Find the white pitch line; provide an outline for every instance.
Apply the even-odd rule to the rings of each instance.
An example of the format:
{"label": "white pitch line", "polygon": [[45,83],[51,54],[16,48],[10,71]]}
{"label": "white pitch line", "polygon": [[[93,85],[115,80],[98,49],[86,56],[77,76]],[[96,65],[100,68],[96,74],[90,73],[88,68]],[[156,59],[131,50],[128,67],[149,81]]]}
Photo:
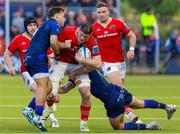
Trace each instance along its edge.
{"label": "white pitch line", "polygon": [[[112,133],[114,132],[108,133],[101,133],[103,132],[95,133],[90,133],[92,132],[88,133],[83,133],[85,132],[79,133],[72,133],[74,132],[70,133],[66,132],[68,133],[60,133],[62,132],[54,133],[48,133],[51,134],[128,134],[126,133],[122,133],[123,130],[119,130],[119,132],[120,133]],[[141,133],[139,132],[143,130],[139,130],[138,133],[134,133],[133,131],[133,134],[176,134],[180,134],[180,133],[165,133],[163,132],[164,133],[160,132],[159,133],[156,131],[157,132],[147,133]],[[15,133],[13,132],[13,134],[23,134],[27,134],[27,133],[27,132],[22,133],[24,132],[21,133]],[[35,132],[31,133],[28,132],[29,133],[28,134],[42,134],[42,132],[40,133],[33,133]],[[1,134],[12,134],[12,133],[0,133]],[[114,130],[117,131],[118,131],[118,130]]]}
{"label": "white pitch line", "polygon": [[[27,106],[25,105],[0,105],[1,108],[21,108]],[[57,105],[58,108],[79,108],[79,105]],[[92,108],[104,108],[104,106],[102,105],[92,105]],[[175,105],[178,107],[180,107],[179,105]]]}
{"label": "white pitch line", "polygon": [[[174,99],[172,100],[176,99],[180,99],[180,97],[176,96],[168,96],[170,97],[164,96],[147,96],[149,97],[136,96],[137,98],[144,99],[150,98],[155,99]],[[0,98],[7,99],[21,99],[28,98],[32,98],[32,96],[0,96]],[[78,96],[61,96],[62,99],[79,99],[82,97]]]}
{"label": "white pitch line", "polygon": [[[175,86],[151,86],[153,85],[145,86],[140,86],[132,85],[134,86],[129,86],[126,88],[130,90],[129,91],[133,90],[134,89],[151,89],[149,88],[158,89],[169,90],[176,89],[180,89],[179,87],[180,87],[179,85]],[[23,85],[18,85],[12,84],[14,85],[8,85],[4,84],[0,86],[0,90],[4,90],[4,88],[7,89],[8,87],[8,90],[14,90],[14,88],[23,89],[27,89],[28,92],[28,88],[27,88]]]}
{"label": "white pitch line", "polygon": [[[20,108],[25,107],[25,105],[0,105],[1,108]],[[65,108],[79,108],[79,105],[59,105],[56,107]],[[100,105],[93,105],[92,108],[104,108],[104,106]]]}
{"label": "white pitch line", "polygon": [[[0,120],[24,120],[27,118],[21,117],[0,117]],[[59,117],[56,119],[63,120],[79,120],[79,118],[73,117]],[[140,118],[143,120],[168,120],[165,118]],[[88,118],[91,120],[106,120],[109,118],[103,117],[99,117],[95,118]],[[170,120],[180,120],[180,118],[173,118]]]}

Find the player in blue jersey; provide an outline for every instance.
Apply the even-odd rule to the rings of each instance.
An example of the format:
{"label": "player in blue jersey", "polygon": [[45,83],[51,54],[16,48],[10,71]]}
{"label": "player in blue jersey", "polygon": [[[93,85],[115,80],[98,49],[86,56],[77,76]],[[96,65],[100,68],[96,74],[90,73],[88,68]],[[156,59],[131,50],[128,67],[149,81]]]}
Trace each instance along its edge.
{"label": "player in blue jersey", "polygon": [[[89,72],[89,77],[91,81],[91,93],[97,98],[101,100],[104,104],[105,109],[111,125],[114,129],[133,130],[143,130],[147,129],[152,130],[158,130],[160,129],[160,125],[155,122],[152,122],[148,124],[138,124],[133,122],[129,122],[125,123],[124,120],[124,115],[125,109],[124,111],[124,106],[127,105],[132,108],[140,109],[147,108],[151,108],[162,109],[166,110],[167,114],[167,118],[170,119],[176,110],[176,105],[170,105],[158,102],[154,100],[142,100],[138,99],[135,97],[125,89],[123,87],[117,86],[106,81],[104,77],[96,70]],[[59,93],[63,93],[69,91],[68,84],[70,83],[75,86],[75,84],[73,80],[77,74],[87,73],[90,71],[87,66],[80,68],[73,71],[69,76],[71,80],[69,80],[67,84],[65,84],[66,89],[60,87],[58,91]]]}
{"label": "player in blue jersey", "polygon": [[63,26],[65,21],[65,11],[60,7],[53,7],[49,10],[48,14],[49,20],[45,21],[39,28],[34,35],[32,39],[29,47],[25,55],[24,61],[25,65],[26,68],[31,77],[33,77],[33,78],[37,84],[38,88],[39,89],[35,91],[35,98],[33,98],[31,102],[33,107],[34,104],[35,110],[35,114],[34,116],[30,115],[29,116],[27,115],[31,123],[36,126],[41,130],[43,131],[47,131],[47,130],[43,123],[43,118],[42,116],[46,99],[47,93],[48,95],[51,91],[51,84],[49,79],[48,60],[47,55],[47,51],[50,47],[53,49],[55,57],[58,57],[60,53],[60,49],[65,48],[70,48],[71,44],[69,40],[64,43],[62,43],[58,41],[58,35],[61,31],[61,27],[59,26]]}

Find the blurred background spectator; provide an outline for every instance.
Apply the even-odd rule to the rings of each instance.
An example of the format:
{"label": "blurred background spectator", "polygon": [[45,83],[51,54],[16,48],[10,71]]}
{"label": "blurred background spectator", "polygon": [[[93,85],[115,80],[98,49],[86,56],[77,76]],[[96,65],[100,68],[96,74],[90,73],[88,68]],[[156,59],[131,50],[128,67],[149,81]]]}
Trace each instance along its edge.
{"label": "blurred background spectator", "polygon": [[[157,35],[155,35],[156,28],[158,19],[160,33],[160,37],[162,37],[162,41],[158,40],[158,43],[160,47],[160,64],[164,65],[164,59],[168,59],[168,55],[179,55],[180,50],[179,35],[179,23],[173,23],[174,20],[178,21],[180,17],[175,16],[171,17],[171,13],[172,14],[179,11],[176,5],[179,5],[174,3],[172,10],[165,11],[164,9],[169,9],[167,8],[161,7],[161,3],[164,3],[164,5],[171,5],[169,4],[165,3],[169,1],[159,1],[157,2],[153,1],[149,2],[149,1],[138,0],[134,1],[128,0],[42,0],[25,1],[23,0],[10,0],[10,40],[16,36],[24,31],[23,24],[24,18],[28,16],[35,16],[40,26],[46,18],[47,20],[47,16],[46,14],[48,9],[53,6],[64,6],[64,8],[68,8],[66,24],[68,26],[80,26],[84,22],[89,21],[93,24],[96,20],[96,3],[101,1],[109,3],[110,11],[110,16],[113,17],[124,18],[123,20],[130,26],[136,35],[137,39],[137,44],[135,50],[135,57],[133,61],[127,66],[127,72],[149,73],[149,70],[156,70],[154,65],[155,61],[155,52],[157,41]],[[5,45],[5,0],[0,0],[0,54],[3,53]],[[125,38],[123,38],[123,47],[126,52],[129,45]],[[172,28],[175,25],[177,29],[172,32]],[[162,28],[162,23],[166,23],[166,25]],[[150,71],[150,73],[154,73],[156,71]],[[166,33],[171,33],[171,36]],[[121,12],[122,16],[119,16]],[[162,19],[159,17],[165,17]],[[161,12],[162,15],[158,14]],[[165,31],[166,27],[168,29]]]}
{"label": "blurred background spectator", "polygon": [[145,12],[142,13],[140,17],[140,21],[142,29],[143,44],[146,51],[146,58],[148,59],[146,59],[148,67],[150,68],[154,67],[154,52],[153,47],[155,39],[155,30],[157,23],[157,21],[155,15],[152,10],[152,8],[148,7]]}

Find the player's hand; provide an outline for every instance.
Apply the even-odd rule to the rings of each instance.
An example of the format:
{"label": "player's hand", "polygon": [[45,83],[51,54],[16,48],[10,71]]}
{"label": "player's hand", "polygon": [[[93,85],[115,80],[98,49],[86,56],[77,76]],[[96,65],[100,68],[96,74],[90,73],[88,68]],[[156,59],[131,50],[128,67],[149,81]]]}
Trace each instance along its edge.
{"label": "player's hand", "polygon": [[65,86],[60,86],[58,90],[59,95],[60,94],[62,94],[66,93],[66,89]]}
{"label": "player's hand", "polygon": [[10,75],[15,76],[16,72],[15,68],[14,67],[10,67],[9,70]]}
{"label": "player's hand", "polygon": [[80,63],[84,63],[82,62],[86,59],[82,56],[82,52],[80,51],[76,53],[75,56],[76,61]]}
{"label": "player's hand", "polygon": [[133,50],[129,50],[127,53],[127,59],[129,60],[133,60],[134,56],[135,55]]}
{"label": "player's hand", "polygon": [[65,40],[65,48],[71,48],[71,44],[72,40]]}

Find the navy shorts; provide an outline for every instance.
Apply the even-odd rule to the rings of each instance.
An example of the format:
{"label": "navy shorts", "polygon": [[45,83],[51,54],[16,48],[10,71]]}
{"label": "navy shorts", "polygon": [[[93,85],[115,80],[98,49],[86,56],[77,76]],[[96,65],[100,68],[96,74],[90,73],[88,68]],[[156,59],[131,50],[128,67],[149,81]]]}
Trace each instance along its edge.
{"label": "navy shorts", "polygon": [[27,70],[31,77],[33,77],[35,74],[40,73],[49,73],[48,66],[48,59],[46,54],[42,53],[41,54],[33,55],[25,55],[24,62],[24,64]]}
{"label": "navy shorts", "polygon": [[[130,104],[132,100],[132,94],[127,91],[127,90],[122,88],[119,92],[118,90],[117,93],[119,93],[118,95],[120,96],[113,101],[115,102],[112,102],[112,106],[110,108],[106,108],[106,112],[108,117],[113,118],[115,118],[121,114],[123,114],[125,111],[124,106]],[[119,87],[116,89],[119,90]]]}

